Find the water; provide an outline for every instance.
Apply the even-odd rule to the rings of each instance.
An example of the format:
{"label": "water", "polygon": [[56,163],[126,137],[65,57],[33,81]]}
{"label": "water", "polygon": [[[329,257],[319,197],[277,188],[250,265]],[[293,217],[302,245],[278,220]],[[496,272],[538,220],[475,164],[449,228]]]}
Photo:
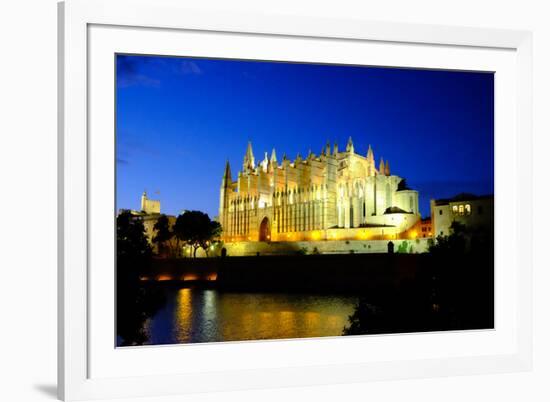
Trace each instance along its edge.
{"label": "water", "polygon": [[273,339],[297,338],[331,336],[339,336],[348,323],[348,319],[358,301],[357,297],[341,295],[291,294],[275,293],[231,293],[208,289],[183,288],[167,290],[165,304],[155,313],[143,323],[143,332],[146,337],[145,344],[166,344]]}

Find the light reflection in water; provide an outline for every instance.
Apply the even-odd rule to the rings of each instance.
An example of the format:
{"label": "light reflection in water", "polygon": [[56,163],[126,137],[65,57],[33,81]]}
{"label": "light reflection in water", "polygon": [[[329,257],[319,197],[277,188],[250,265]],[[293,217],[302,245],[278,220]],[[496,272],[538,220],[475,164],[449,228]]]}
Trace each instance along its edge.
{"label": "light reflection in water", "polygon": [[191,289],[185,288],[187,289],[181,289],[177,294],[176,312],[173,317],[173,325],[176,337],[181,343],[190,341],[191,337],[190,331],[192,327],[192,316],[193,310],[191,298]]}
{"label": "light reflection in water", "polygon": [[150,336],[149,344],[210,342],[264,339],[275,339],[332,336],[340,336],[357,301],[357,297],[345,296],[263,293],[227,293],[211,290],[184,288],[168,293],[168,303],[145,323],[145,331]]}

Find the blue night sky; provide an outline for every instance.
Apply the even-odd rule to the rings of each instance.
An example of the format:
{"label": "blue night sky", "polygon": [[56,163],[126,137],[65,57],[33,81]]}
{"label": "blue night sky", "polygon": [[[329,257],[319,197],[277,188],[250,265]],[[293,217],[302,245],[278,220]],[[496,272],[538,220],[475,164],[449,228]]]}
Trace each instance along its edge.
{"label": "blue night sky", "polygon": [[366,155],[368,144],[372,145],[377,166],[381,157],[389,160],[392,173],[407,179],[408,185],[420,192],[420,208],[423,216],[429,215],[429,198],[445,198],[464,192],[479,194],[493,194],[494,130],[494,78],[492,73],[461,72],[326,65],[119,55],[117,59],[116,112],[117,208],[139,209],[141,192],[146,189],[150,198],[160,199],[163,214],[178,214],[184,209],[202,210],[216,217],[219,201],[219,190],[226,160],[230,161],[234,180],[241,167],[248,140],[252,141],[257,162],[275,146],[279,162],[284,152],[292,161],[299,152],[304,158],[310,148],[317,156],[328,139],[343,149],[350,135],[353,139],[356,153]]}

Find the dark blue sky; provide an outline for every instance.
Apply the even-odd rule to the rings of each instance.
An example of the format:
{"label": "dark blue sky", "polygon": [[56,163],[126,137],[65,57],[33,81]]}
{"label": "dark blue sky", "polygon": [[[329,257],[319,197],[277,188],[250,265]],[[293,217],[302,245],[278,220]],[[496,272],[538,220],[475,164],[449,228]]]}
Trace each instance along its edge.
{"label": "dark blue sky", "polygon": [[160,199],[162,212],[176,215],[183,209],[203,210],[213,217],[217,214],[220,185],[226,159],[230,161],[234,179],[241,166],[248,140],[252,141],[254,153],[258,161],[275,146],[280,161],[284,152],[292,161],[299,152],[304,157],[310,148],[317,155],[328,140],[344,148],[349,135],[353,138],[356,152],[366,155],[369,143],[373,148],[377,165],[381,157],[389,160],[392,173],[406,178],[409,186],[420,191],[420,208],[423,216],[429,215],[429,199],[448,197],[464,191],[480,194],[493,193],[494,131],[494,76],[489,73],[461,72],[326,65],[163,57],[123,56],[117,57],[116,115],[117,171],[117,208],[139,209],[140,196],[145,188],[151,198]]}

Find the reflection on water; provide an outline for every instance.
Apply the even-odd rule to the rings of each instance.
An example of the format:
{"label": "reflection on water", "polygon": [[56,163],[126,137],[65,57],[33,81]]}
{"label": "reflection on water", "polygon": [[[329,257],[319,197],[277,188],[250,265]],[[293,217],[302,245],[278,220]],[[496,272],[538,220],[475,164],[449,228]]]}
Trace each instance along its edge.
{"label": "reflection on water", "polygon": [[229,293],[206,289],[185,288],[167,291],[166,305],[144,323],[144,331],[147,335],[149,344],[162,344],[272,339],[336,336],[341,335],[344,327],[358,300],[353,296],[267,293]]}

